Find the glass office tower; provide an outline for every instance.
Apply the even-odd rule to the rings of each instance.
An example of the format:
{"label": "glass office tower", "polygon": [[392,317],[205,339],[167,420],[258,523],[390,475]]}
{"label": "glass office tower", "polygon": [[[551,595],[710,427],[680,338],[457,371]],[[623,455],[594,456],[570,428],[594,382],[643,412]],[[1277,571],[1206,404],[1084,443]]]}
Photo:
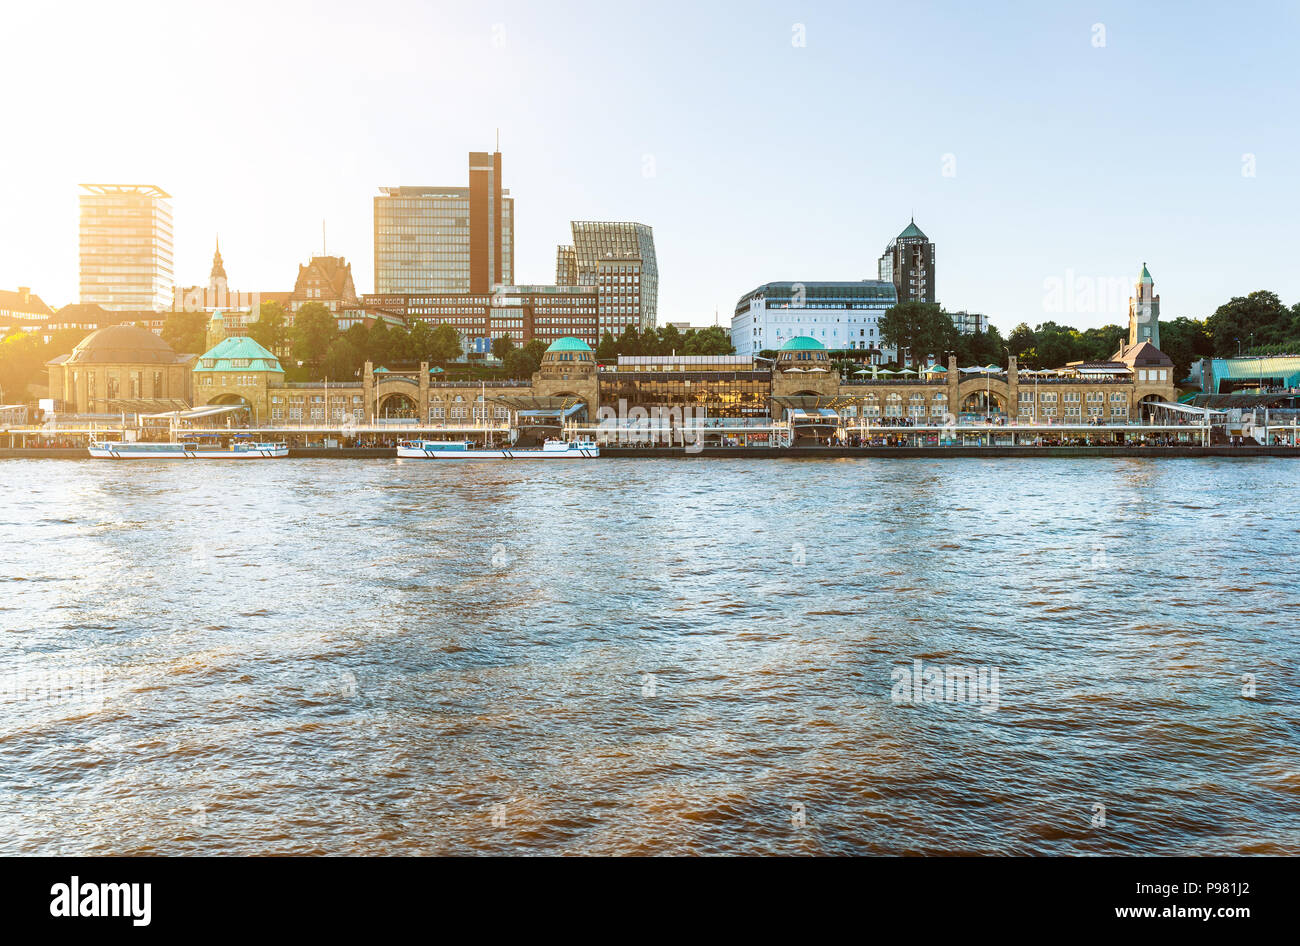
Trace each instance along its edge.
{"label": "glass office tower", "polygon": [[171,306],[174,286],[173,263],[173,224],[169,193],[153,185],[106,185],[84,184],[80,200],[80,302],[96,304],[107,310],[165,310]]}

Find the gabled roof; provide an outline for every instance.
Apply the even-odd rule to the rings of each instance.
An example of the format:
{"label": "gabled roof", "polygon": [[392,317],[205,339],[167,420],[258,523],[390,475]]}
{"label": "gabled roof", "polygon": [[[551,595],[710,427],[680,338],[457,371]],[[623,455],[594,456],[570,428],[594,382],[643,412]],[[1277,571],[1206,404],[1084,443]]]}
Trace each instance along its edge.
{"label": "gabled roof", "polygon": [[264,371],[283,373],[283,369],[273,354],[250,337],[228,337],[198,358],[194,366],[194,371],[213,372],[231,372]]}
{"label": "gabled roof", "polygon": [[28,314],[36,316],[48,316],[52,314],[50,307],[42,301],[40,297],[29,290],[25,292],[17,291],[0,290],[0,308],[17,314]]}
{"label": "gabled roof", "polygon": [[1135,345],[1125,345],[1112,357],[1110,361],[1118,361],[1130,366],[1155,367],[1172,367],[1174,363],[1170,357],[1161,351],[1148,341],[1143,341]]}
{"label": "gabled roof", "polygon": [[[306,265],[300,265],[293,296],[317,302],[317,297],[308,297],[307,292],[308,288],[318,288],[322,290],[318,300],[327,301],[332,299],[353,302],[358,301],[351,273],[351,267],[343,257],[316,256]],[[319,280],[323,285],[315,287],[309,286],[309,282]]]}

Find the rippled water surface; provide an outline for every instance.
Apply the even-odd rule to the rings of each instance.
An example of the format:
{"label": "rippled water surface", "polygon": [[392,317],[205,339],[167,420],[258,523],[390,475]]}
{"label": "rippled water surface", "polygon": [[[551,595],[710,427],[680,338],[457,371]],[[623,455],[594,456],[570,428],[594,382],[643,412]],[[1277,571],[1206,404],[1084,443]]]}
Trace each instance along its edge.
{"label": "rippled water surface", "polygon": [[[1,461],[0,525],[0,853],[1300,853],[1300,714],[1298,710],[1300,463],[1290,460],[615,460],[537,465],[314,460],[180,464]],[[998,671],[997,701],[896,702],[891,672],[922,664]]]}

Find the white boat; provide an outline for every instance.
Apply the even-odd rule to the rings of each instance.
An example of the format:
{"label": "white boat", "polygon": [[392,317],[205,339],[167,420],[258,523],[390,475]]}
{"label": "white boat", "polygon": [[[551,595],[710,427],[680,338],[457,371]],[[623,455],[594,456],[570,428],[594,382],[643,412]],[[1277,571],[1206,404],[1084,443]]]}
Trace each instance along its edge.
{"label": "white boat", "polygon": [[594,458],[599,456],[599,448],[593,440],[570,441],[547,439],[540,449],[492,448],[479,448],[469,441],[412,440],[398,442],[397,453],[398,458],[461,460],[501,459],[571,459]]}
{"label": "white boat", "polygon": [[97,458],[148,460],[195,459],[231,459],[238,460],[287,457],[288,445],[284,442],[237,441],[226,447],[188,442],[162,443],[114,441],[92,441],[89,446],[90,457]]}

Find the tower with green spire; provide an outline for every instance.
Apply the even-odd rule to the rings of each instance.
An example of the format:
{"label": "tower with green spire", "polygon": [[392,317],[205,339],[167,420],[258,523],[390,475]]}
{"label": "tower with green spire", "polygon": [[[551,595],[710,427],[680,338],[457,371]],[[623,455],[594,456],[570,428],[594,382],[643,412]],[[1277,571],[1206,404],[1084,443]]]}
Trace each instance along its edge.
{"label": "tower with green spire", "polygon": [[1130,300],[1129,323],[1129,346],[1149,342],[1158,349],[1160,345],[1159,323],[1160,297],[1153,291],[1153,280],[1144,261],[1141,273],[1135,285],[1135,294]]}

